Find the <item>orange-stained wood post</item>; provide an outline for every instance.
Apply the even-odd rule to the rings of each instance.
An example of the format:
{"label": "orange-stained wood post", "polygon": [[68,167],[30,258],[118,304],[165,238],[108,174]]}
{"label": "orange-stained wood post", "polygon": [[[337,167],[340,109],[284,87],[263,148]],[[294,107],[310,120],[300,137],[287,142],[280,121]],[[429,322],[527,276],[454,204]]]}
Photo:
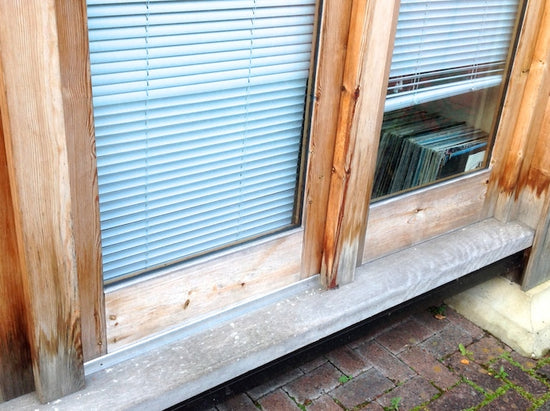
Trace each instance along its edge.
{"label": "orange-stained wood post", "polygon": [[522,282],[522,289],[527,290],[545,281],[550,280],[550,218],[549,213],[550,205],[550,129],[550,2],[542,0],[528,3],[526,13],[519,41],[518,52],[514,62],[492,159],[493,171],[488,195],[489,213],[502,221],[511,221],[518,220],[535,229],[535,238]]}
{"label": "orange-stained wood post", "polygon": [[84,375],[81,333],[79,296],[71,198],[70,178],[64,108],[55,4],[55,0],[2,0],[0,4],[1,23],[0,28],[0,69],[2,76],[0,103],[12,199],[14,206],[14,225],[16,233],[23,288],[28,302],[26,309],[30,351],[36,391],[41,402],[50,401],[80,389],[84,384]]}
{"label": "orange-stained wood post", "polygon": [[372,186],[389,69],[391,62],[391,55],[398,11],[399,1],[353,0],[351,17],[338,118],[324,238],[321,274],[323,285],[329,289],[353,281],[356,265],[361,259],[366,227],[366,220]]}
{"label": "orange-stained wood post", "polygon": [[307,277],[320,272],[323,249],[323,239],[334,148],[334,139],[338,123],[339,107],[342,81],[351,14],[351,2],[339,0],[324,0],[323,5],[317,62],[316,78],[309,143],[308,167],[305,191],[304,212],[304,243],[302,261],[302,276]]}

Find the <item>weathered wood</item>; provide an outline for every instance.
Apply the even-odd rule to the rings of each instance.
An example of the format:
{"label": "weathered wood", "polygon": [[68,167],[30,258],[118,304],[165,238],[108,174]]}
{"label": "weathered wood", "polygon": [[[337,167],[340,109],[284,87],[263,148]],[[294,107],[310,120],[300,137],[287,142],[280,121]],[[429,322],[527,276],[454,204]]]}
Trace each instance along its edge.
{"label": "weathered wood", "polygon": [[323,6],[316,77],[310,135],[307,178],[305,190],[304,213],[305,245],[302,260],[302,277],[320,273],[323,247],[324,224],[327,205],[334,147],[334,138],[337,126],[343,72],[351,13],[351,2],[338,0],[325,0]]}
{"label": "weathered wood", "polygon": [[548,136],[550,116],[548,112],[548,97],[550,93],[550,73],[548,69],[550,62],[550,2],[541,0],[529,2],[509,85],[509,90],[505,102],[492,160],[494,171],[489,188],[488,207],[489,213],[504,221],[508,221],[518,219],[536,230],[536,235],[532,252],[522,282],[522,288],[528,289],[550,278],[550,257],[548,253],[548,209],[549,193]]}
{"label": "weathered wood", "polygon": [[370,208],[363,257],[363,264],[368,261],[411,246],[434,237],[481,220],[483,216],[483,207],[490,171],[483,171],[474,175],[470,175],[434,186],[419,190],[372,204]]}
{"label": "weathered wood", "polygon": [[538,285],[550,280],[550,201],[547,201],[541,220],[536,229],[535,237],[527,265],[524,274],[521,286],[523,290],[528,290]]}
{"label": "weathered wood", "polygon": [[[26,314],[26,301],[23,289],[14,220],[14,215],[2,127],[2,119],[0,114],[0,273],[0,403],[32,391],[34,387],[30,351],[28,340]],[[2,77],[0,72],[0,85]]]}
{"label": "weathered wood", "polygon": [[[108,362],[103,369],[93,374],[85,391],[62,399],[54,405],[60,409],[163,409],[198,394],[305,346],[371,317],[388,309],[528,247],[532,240],[532,231],[520,224],[506,224],[491,219],[447,234],[421,244],[415,249],[405,250],[358,267],[356,282],[329,292],[322,290],[313,280],[308,288],[299,287],[295,293],[287,292],[284,300],[275,300],[234,317],[225,318],[211,327],[204,327],[169,345],[142,353],[131,360],[113,364]],[[36,404],[31,395],[13,401],[15,409],[34,409]]]}
{"label": "weathered wood", "polygon": [[537,127],[543,114],[550,87],[546,66],[547,58],[545,48],[547,44],[541,40],[541,30],[545,30],[543,22],[546,15],[545,6],[547,2],[543,0],[537,0],[528,2],[509,81],[491,158],[491,167],[494,171],[491,177],[485,209],[487,216],[494,216],[504,221],[510,221],[517,218],[518,208],[515,200],[516,190],[521,168],[524,161],[530,162],[529,158],[533,154],[532,135],[536,134]]}
{"label": "weathered wood", "polygon": [[524,274],[522,282],[522,289],[528,290],[550,279],[550,154],[550,99],[548,99],[545,115],[536,141],[531,142],[535,147],[533,157],[528,169],[522,170],[517,188],[519,192],[519,220],[536,229],[535,239]]}
{"label": "weathered wood", "polygon": [[357,263],[361,260],[366,224],[366,219],[370,198],[389,70],[393,40],[396,26],[399,1],[358,1],[353,2],[341,96],[328,203],[325,229],[321,275],[324,287],[333,288],[352,281]]}
{"label": "weathered wood", "polygon": [[108,349],[112,352],[148,336],[183,324],[187,321],[195,321],[204,315],[210,315],[234,305],[269,293],[298,281],[300,277],[300,262],[303,234],[302,229],[291,233],[287,233],[252,246],[249,244],[234,250],[196,262],[162,272],[152,278],[139,281],[106,290],[106,302]]}
{"label": "weathered wood", "polygon": [[0,14],[3,18],[0,27],[0,59],[2,66],[3,80],[0,100],[8,168],[14,206],[14,218],[24,291],[28,297],[29,340],[36,391],[41,401],[53,400],[79,389],[84,385],[84,378],[80,326],[80,313],[74,243],[72,231],[71,197],[64,115],[54,0],[27,1],[5,0],[0,3]]}
{"label": "weathered wood", "polygon": [[99,207],[94,133],[93,129],[92,98],[87,31],[86,1],[72,1],[56,0],[56,13],[59,47],[63,105],[70,171],[73,224],[81,311],[82,335],[84,361],[89,360],[107,352],[105,326],[105,318],[99,219]]}

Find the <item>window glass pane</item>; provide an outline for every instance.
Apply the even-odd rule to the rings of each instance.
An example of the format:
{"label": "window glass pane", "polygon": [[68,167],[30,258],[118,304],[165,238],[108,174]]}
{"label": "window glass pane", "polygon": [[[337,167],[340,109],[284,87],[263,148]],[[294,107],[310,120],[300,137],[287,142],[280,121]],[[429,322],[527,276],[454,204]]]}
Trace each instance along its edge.
{"label": "window glass pane", "polygon": [[315,0],[224,0],[130,1],[88,0],[88,11],[93,100],[96,137],[104,275],[105,281],[113,281],[296,225],[294,217],[307,81],[309,76],[315,6]]}
{"label": "window glass pane", "polygon": [[499,110],[508,65],[522,4],[521,0],[466,0],[459,2],[448,0],[402,0],[400,8],[380,141],[372,199],[379,198],[484,167],[487,161],[492,135]]}

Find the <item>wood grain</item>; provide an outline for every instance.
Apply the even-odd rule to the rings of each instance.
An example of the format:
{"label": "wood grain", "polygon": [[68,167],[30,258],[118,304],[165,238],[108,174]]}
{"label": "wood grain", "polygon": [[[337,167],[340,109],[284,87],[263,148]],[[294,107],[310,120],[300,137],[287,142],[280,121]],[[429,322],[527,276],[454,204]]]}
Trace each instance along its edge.
{"label": "wood grain", "polygon": [[72,1],[56,0],[56,13],[59,47],[63,106],[68,152],[68,163],[70,168],[72,211],[81,311],[81,322],[84,360],[86,361],[106,353],[107,348],[106,343],[105,319],[99,215],[99,207],[95,147],[95,139],[93,127],[92,100],[87,28],[86,1]]}
{"label": "wood grain", "polygon": [[320,272],[323,247],[323,239],[334,148],[334,137],[336,133],[341,92],[343,71],[347,47],[348,33],[351,15],[351,2],[338,0],[325,0],[323,4],[316,79],[309,144],[308,167],[305,191],[304,216],[304,254],[302,258],[302,276],[307,277]]}
{"label": "wood grain", "polygon": [[[23,289],[14,219],[14,215],[2,127],[2,118],[0,114],[0,394],[0,402],[9,400],[33,390],[34,386],[26,317],[26,300]],[[0,72],[0,85],[2,77]]]}
{"label": "wood grain", "polygon": [[323,285],[329,289],[352,281],[357,264],[361,257],[366,226],[366,219],[370,198],[389,70],[393,40],[396,26],[399,1],[380,1],[353,1],[352,11],[339,112],[325,229],[321,274]]}
{"label": "wood grain", "polygon": [[195,321],[206,315],[210,315],[246,300],[264,295],[300,280],[300,261],[302,250],[302,229],[295,232],[281,235],[277,238],[267,240],[253,246],[247,245],[218,257],[213,257],[175,269],[160,273],[156,277],[110,290],[106,290],[106,305],[108,344],[109,352],[113,352],[129,344],[167,329],[183,325],[187,321]]}
{"label": "wood grain", "polygon": [[512,71],[495,146],[492,161],[494,172],[490,183],[486,207],[488,213],[504,221],[509,221],[518,219],[536,230],[535,240],[522,282],[522,289],[527,290],[550,278],[550,265],[548,231],[549,196],[548,191],[550,180],[548,160],[548,137],[550,78],[548,67],[550,63],[550,2],[541,0],[528,2],[525,20],[520,37],[518,49]]}
{"label": "wood grain", "polygon": [[36,392],[41,401],[53,400],[79,389],[84,385],[84,378],[80,326],[80,315],[74,242],[72,233],[71,196],[67,150],[56,26],[55,5],[54,0],[28,1],[7,0],[0,2],[0,13],[3,17],[0,27],[0,60],[2,64],[3,81],[0,99],[8,169],[11,181],[17,242],[24,289],[28,296],[27,316],[29,323],[29,339]]}
{"label": "wood grain", "polygon": [[538,41],[542,25],[546,0],[536,0],[528,2],[511,71],[492,153],[490,166],[494,171],[491,177],[485,208],[486,216],[494,216],[504,221],[510,221],[517,218],[517,204],[515,200],[516,187],[523,162],[532,154],[531,135],[535,134],[534,121],[540,121],[548,96],[548,92],[544,92],[550,85],[548,81],[543,80],[545,70],[544,63],[546,50],[540,48],[543,44]]}
{"label": "wood grain", "polygon": [[363,263],[414,245],[447,232],[454,230],[481,220],[483,216],[483,208],[490,171],[486,171],[450,181],[372,204],[370,208],[363,257]]}

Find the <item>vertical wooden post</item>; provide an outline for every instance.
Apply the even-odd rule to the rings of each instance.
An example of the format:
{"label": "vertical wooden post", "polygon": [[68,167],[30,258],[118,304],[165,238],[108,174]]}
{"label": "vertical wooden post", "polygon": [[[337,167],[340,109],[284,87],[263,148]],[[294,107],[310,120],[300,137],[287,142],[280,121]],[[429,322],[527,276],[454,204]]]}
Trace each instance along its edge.
{"label": "vertical wooden post", "polygon": [[523,278],[522,283],[522,289],[528,290],[550,279],[550,97],[547,101],[545,115],[542,121],[542,125],[538,127],[539,131],[537,139],[531,139],[534,151],[530,164],[521,171],[518,187],[518,196],[519,209],[518,218],[523,222],[535,228],[535,237]]}
{"label": "vertical wooden post", "polygon": [[399,1],[354,0],[352,6],[352,20],[350,25],[339,112],[324,238],[324,249],[322,261],[321,275],[324,286],[333,288],[352,281],[357,263],[361,258],[366,226],[366,220],[372,186],[389,69],[391,62],[391,54],[399,5]]}
{"label": "vertical wooden post", "polygon": [[342,81],[351,13],[351,2],[339,0],[324,0],[323,5],[319,45],[318,64],[315,87],[309,147],[309,156],[305,195],[305,208],[304,217],[306,222],[305,226],[303,254],[302,259],[302,276],[306,277],[320,272],[323,247],[324,224],[327,206],[334,148],[334,137],[336,133]]}
{"label": "vertical wooden post", "polygon": [[488,199],[487,216],[493,216],[506,222],[517,219],[518,204],[515,200],[516,189],[520,176],[520,171],[524,163],[529,164],[534,151],[531,135],[535,134],[543,115],[550,86],[547,67],[548,59],[545,41],[541,35],[547,30],[548,23],[543,22],[547,13],[546,0],[529,1],[519,41],[518,50],[515,57],[491,160],[493,171],[488,190]]}
{"label": "vertical wooden post", "polygon": [[550,240],[548,231],[550,226],[549,206],[550,198],[550,160],[547,152],[550,147],[550,110],[548,97],[550,93],[550,3],[546,0],[529,2],[507,93],[492,160],[494,168],[488,195],[489,214],[505,221],[518,220],[536,229],[535,239],[522,283],[523,289],[529,289],[550,278]]}
{"label": "vertical wooden post", "polygon": [[6,161],[6,156],[1,117],[0,115],[0,403],[32,391],[34,387],[29,344],[28,343],[25,298],[23,291],[14,220],[14,213]]}
{"label": "vertical wooden post", "polygon": [[30,347],[35,386],[39,399],[44,402],[58,398],[81,388],[84,384],[77,271],[74,243],[70,181],[60,66],[59,41],[56,26],[55,0],[2,0],[0,4],[1,23],[0,28],[0,61],[3,80],[0,101],[8,168],[13,196],[15,228],[24,289],[28,300],[27,313]]}
{"label": "vertical wooden post", "polygon": [[80,301],[81,313],[83,352],[85,361],[95,358],[107,352],[102,265],[99,216],[99,205],[92,105],[92,97],[87,28],[86,1],[82,0],[76,1],[56,0],[56,14],[60,60],[63,107],[71,183],[71,198]]}

